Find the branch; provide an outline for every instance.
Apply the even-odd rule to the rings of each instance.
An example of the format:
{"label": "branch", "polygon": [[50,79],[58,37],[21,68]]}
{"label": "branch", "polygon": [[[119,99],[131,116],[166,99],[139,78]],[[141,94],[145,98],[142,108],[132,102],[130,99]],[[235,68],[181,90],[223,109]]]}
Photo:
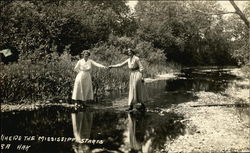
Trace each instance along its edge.
{"label": "branch", "polygon": [[232,5],[236,11],[236,15],[237,13],[247,26],[249,29],[250,27],[250,23],[246,17],[243,13],[235,3],[234,0],[229,0]]}

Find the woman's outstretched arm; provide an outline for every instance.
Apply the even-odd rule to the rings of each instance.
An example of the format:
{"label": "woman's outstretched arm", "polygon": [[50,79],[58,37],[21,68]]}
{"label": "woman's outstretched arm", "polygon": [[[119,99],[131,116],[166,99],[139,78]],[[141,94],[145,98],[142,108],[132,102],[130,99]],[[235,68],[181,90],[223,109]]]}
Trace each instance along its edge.
{"label": "woman's outstretched arm", "polygon": [[101,68],[105,68],[107,67],[103,65],[96,62],[92,60],[91,59],[91,63],[95,66]]}
{"label": "woman's outstretched arm", "polygon": [[109,68],[116,68],[121,67],[128,63],[128,60],[125,60],[124,62],[114,65],[110,65]]}

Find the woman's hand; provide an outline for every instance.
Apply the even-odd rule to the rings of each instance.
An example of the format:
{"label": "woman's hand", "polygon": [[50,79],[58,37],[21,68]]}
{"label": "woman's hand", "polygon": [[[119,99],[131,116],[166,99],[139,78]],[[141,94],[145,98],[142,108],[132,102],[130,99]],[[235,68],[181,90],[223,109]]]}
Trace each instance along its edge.
{"label": "woman's hand", "polygon": [[143,76],[141,79],[142,83],[146,82],[145,81]]}

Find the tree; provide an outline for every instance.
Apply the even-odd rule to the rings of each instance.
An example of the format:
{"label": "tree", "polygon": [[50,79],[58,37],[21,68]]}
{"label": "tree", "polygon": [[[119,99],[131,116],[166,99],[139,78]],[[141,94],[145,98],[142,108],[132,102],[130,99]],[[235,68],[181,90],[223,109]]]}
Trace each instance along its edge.
{"label": "tree", "polygon": [[[139,1],[136,7],[137,22],[139,26],[138,35],[140,39],[151,42],[155,47],[163,49],[168,59],[182,64],[189,65],[224,64],[233,64],[234,62],[230,56],[228,36],[224,32],[225,27],[222,23],[225,22],[221,16],[215,16],[203,12],[214,12],[218,13],[222,11],[220,7],[215,1],[187,1],[183,2],[171,1]],[[224,61],[220,60],[223,56]]]}
{"label": "tree", "polygon": [[62,53],[66,46],[70,46],[70,50],[73,55],[77,54],[83,50],[91,47],[96,43],[102,41],[107,41],[110,34],[132,36],[136,29],[136,24],[132,17],[128,15],[129,13],[129,9],[124,0],[106,1],[84,1],[78,0],[74,1],[60,0],[49,1],[51,0],[34,1],[36,0],[18,1],[13,1],[7,2],[1,2],[2,12],[0,18],[3,22],[0,23],[1,29],[3,29],[1,32],[1,45],[9,44],[17,48],[21,55],[28,54],[37,51],[45,54],[53,52]]}
{"label": "tree", "polygon": [[[229,18],[228,21],[221,24],[221,26],[226,26],[222,24],[227,24],[226,27],[227,29],[224,30],[224,34],[226,30],[227,32],[230,36],[231,37],[230,41],[231,43],[230,48],[232,56],[237,60],[239,64],[244,64],[249,62],[250,58],[249,52],[250,48],[249,43],[250,45],[250,23],[248,19],[247,19],[250,15],[250,2],[245,2],[245,8],[242,12],[241,10],[235,2],[234,0],[229,0],[229,1],[234,8],[235,10],[234,12],[230,12],[224,11],[223,10],[210,12],[198,10],[195,11],[205,14],[210,15],[223,16],[221,15],[231,14],[231,16],[234,16]],[[237,18],[234,14],[238,15],[241,18]],[[241,24],[242,21],[245,24]]]}
{"label": "tree", "polygon": [[245,36],[241,37],[242,42],[243,42],[241,47],[236,49],[235,50],[233,55],[238,59],[240,65],[243,64],[249,63],[250,59],[250,52],[249,54],[250,46],[250,22],[247,18],[247,15],[250,15],[250,5],[249,1],[248,4],[243,13],[235,3],[234,0],[229,0],[232,5],[236,11],[236,15],[237,13],[241,19],[245,24],[247,26],[246,31],[247,36]]}
{"label": "tree", "polygon": [[243,21],[246,25],[249,29],[250,27],[250,22],[247,18],[245,14],[241,11],[234,1],[235,0],[229,0],[231,4],[234,8],[236,11],[235,13],[238,14]]}

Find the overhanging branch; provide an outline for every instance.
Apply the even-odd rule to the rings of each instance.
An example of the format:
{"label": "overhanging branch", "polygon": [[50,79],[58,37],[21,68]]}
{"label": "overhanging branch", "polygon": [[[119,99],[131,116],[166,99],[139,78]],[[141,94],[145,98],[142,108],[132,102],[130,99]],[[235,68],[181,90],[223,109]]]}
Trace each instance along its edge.
{"label": "overhanging branch", "polygon": [[250,22],[249,21],[243,13],[235,3],[234,0],[229,0],[232,5],[236,11],[236,15],[237,13],[247,26],[249,29],[250,27]]}

